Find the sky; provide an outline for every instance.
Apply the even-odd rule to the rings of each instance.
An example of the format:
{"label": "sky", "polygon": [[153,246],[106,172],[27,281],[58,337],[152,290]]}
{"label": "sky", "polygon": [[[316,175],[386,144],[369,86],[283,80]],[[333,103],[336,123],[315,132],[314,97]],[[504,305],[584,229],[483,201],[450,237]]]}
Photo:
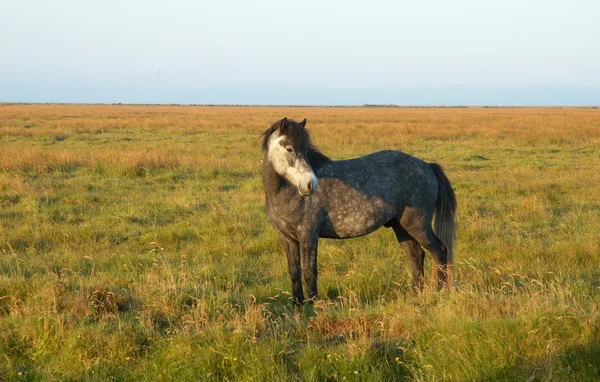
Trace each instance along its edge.
{"label": "sky", "polygon": [[138,103],[304,105],[351,105],[374,104],[419,105],[582,105],[600,105],[600,0],[459,0],[389,1],[319,0],[287,1],[283,0],[227,1],[200,0],[140,1],[0,0],[0,102]]}

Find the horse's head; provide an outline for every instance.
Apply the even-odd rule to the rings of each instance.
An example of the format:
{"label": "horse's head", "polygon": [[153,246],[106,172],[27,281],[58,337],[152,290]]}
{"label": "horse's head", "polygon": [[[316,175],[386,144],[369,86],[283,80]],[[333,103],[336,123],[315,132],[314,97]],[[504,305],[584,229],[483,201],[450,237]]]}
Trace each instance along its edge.
{"label": "horse's head", "polygon": [[317,190],[318,181],[307,159],[307,155],[308,151],[311,147],[310,137],[305,128],[306,122],[306,118],[300,123],[284,118],[274,124],[264,133],[263,150],[266,154],[265,159],[270,162],[275,172],[297,188],[299,193],[303,196],[308,196]]}

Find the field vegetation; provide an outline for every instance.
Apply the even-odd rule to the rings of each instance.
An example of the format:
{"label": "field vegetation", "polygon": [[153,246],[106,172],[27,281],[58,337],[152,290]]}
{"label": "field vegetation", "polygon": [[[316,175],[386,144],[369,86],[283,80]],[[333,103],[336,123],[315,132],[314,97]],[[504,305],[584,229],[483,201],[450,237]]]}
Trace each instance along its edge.
{"label": "field vegetation", "polygon": [[[0,105],[0,380],[270,380],[567,381],[600,380],[600,110],[589,108],[339,108],[56,105]],[[383,229],[366,237],[343,241],[321,240],[319,256],[319,300],[297,311],[292,307],[285,255],[264,213],[261,168],[260,134],[273,122],[285,116],[299,120],[306,117],[315,144],[331,158],[344,159],[383,149],[398,149],[443,166],[456,191],[459,206],[456,257],[457,291],[440,293],[428,288],[418,296],[411,293],[409,263],[390,230]]]}

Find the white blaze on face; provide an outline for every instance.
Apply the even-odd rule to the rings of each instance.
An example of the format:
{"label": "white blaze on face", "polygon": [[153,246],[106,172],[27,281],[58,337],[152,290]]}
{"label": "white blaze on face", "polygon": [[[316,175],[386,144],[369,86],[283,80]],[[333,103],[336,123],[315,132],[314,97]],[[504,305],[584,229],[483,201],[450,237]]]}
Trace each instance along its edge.
{"label": "white blaze on face", "polygon": [[289,182],[298,188],[299,193],[304,196],[310,195],[317,189],[318,181],[312,169],[304,157],[292,151],[287,150],[292,148],[282,144],[286,136],[272,136],[269,143],[268,157],[275,171]]}

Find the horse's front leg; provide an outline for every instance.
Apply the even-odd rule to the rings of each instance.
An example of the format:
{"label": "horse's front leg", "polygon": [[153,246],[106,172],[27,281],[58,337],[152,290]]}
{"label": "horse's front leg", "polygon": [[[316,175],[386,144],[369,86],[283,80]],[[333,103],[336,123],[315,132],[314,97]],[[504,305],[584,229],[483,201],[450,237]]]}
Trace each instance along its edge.
{"label": "horse's front leg", "polygon": [[302,257],[304,281],[305,281],[307,287],[309,299],[313,300],[317,298],[317,261],[318,239],[318,233],[312,233],[309,234],[300,240],[300,250]]}
{"label": "horse's front leg", "polygon": [[280,242],[284,248],[287,256],[288,264],[288,270],[292,285],[292,291],[295,305],[301,305],[304,301],[304,297],[301,280],[300,248],[299,242],[279,234]]}

